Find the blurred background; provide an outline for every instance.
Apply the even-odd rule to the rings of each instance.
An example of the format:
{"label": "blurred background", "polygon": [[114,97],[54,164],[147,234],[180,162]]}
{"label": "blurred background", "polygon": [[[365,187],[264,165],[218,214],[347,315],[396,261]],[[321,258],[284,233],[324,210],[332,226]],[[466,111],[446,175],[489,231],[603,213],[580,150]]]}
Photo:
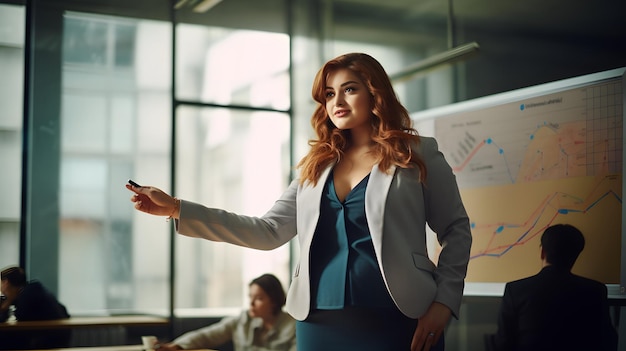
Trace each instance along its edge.
{"label": "blurred background", "polygon": [[[324,61],[347,52],[367,52],[379,60],[392,78],[397,94],[410,113],[553,81],[626,66],[626,2],[619,0],[578,1],[554,0],[503,1],[378,0],[44,0],[0,0],[0,162],[4,169],[0,176],[0,267],[19,264],[53,291],[75,316],[144,313],[175,317],[218,316],[234,313],[247,304],[248,281],[265,272],[275,273],[287,288],[297,251],[295,244],[264,252],[174,235],[172,223],[134,211],[125,184],[129,178],[141,184],[157,186],[182,198],[244,214],[263,215],[294,177],[294,167],[307,150],[307,140],[312,137],[309,120],[315,106],[310,94],[313,77]],[[460,319],[452,322],[445,340],[451,350],[472,350],[482,342],[482,333],[493,330],[498,298],[467,298]]]}

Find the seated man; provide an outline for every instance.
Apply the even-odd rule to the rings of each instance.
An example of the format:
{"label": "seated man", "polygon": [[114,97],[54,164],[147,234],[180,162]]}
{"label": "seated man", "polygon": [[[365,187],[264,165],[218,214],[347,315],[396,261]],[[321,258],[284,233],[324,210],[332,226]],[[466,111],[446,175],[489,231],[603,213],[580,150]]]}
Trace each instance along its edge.
{"label": "seated man", "polygon": [[[25,271],[19,267],[9,267],[0,272],[2,300],[0,304],[0,322],[6,322],[12,319],[19,321],[25,321],[48,320],[70,318],[66,308],[38,281],[27,281]],[[12,331],[0,336],[0,349],[18,349],[64,347],[68,346],[71,336],[71,330],[55,331],[35,331],[21,332]]]}
{"label": "seated man", "polygon": [[541,238],[541,258],[544,266],[538,274],[506,284],[498,322],[498,329],[494,339],[495,350],[617,350],[617,333],[610,320],[606,286],[597,281],[572,274],[571,270],[585,244],[583,234],[573,226],[565,224],[557,224],[547,228]]}

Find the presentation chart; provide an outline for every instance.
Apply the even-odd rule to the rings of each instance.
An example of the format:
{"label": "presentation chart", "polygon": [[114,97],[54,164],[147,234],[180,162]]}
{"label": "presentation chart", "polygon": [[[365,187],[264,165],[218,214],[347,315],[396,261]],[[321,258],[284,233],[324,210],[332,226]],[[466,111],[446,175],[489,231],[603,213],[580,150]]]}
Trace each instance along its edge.
{"label": "presentation chart", "polygon": [[574,268],[574,272],[610,284],[620,284],[622,216],[623,120],[622,83],[619,78],[511,102],[440,116],[434,120],[434,132],[441,149],[454,171],[471,221],[473,240],[467,282],[505,282],[535,274],[541,269],[540,248],[540,237],[547,226],[559,223],[569,223],[581,229],[586,239],[586,246]]}

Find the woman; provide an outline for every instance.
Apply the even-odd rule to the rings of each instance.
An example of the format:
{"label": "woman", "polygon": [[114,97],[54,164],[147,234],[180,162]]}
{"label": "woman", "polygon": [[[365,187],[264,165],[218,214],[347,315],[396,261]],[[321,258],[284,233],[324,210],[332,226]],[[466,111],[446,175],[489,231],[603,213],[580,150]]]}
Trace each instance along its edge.
{"label": "woman", "polygon": [[[451,316],[458,316],[471,244],[469,221],[461,199],[455,177],[433,139],[419,136],[413,128],[408,112],[398,101],[388,76],[378,61],[366,54],[352,53],[333,58],[321,68],[314,81],[312,93],[318,104],[311,121],[318,138],[310,141],[311,149],[299,164],[300,175],[266,214],[260,218],[243,216],[171,197],[157,188],[126,185],[134,194],[131,200],[139,211],[175,218],[177,233],[259,249],[271,249],[281,246],[297,234],[300,245],[300,261],[295,270],[287,297],[286,310],[297,319],[298,350],[418,350],[443,349],[443,331]],[[425,224],[434,230],[442,247],[437,267],[428,259]]]}
{"label": "woman", "polygon": [[294,319],[282,310],[286,299],[284,290],[279,280],[273,274],[265,274],[253,280],[249,285],[250,308],[237,316],[224,318],[218,323],[184,334],[170,343],[159,345],[156,349],[160,351],[167,351],[189,349],[196,349],[215,348],[230,341],[233,345],[235,351],[265,350],[270,351],[296,351],[295,323]]}

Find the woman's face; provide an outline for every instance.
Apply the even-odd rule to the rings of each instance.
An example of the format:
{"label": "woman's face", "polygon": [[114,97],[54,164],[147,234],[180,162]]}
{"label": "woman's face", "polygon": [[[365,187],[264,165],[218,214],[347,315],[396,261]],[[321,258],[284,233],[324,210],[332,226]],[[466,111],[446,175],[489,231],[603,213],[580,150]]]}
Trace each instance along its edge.
{"label": "woman's face", "polygon": [[370,125],[372,98],[367,88],[358,76],[348,69],[338,69],[327,76],[327,86],[325,92],[326,101],[325,108],[331,120],[337,128],[342,130],[349,129],[353,130],[362,128],[369,129]]}
{"label": "woman's face", "polygon": [[250,317],[258,317],[264,319],[269,318],[273,316],[273,312],[275,307],[273,302],[263,289],[257,284],[251,284],[249,290],[250,305],[249,312]]}

